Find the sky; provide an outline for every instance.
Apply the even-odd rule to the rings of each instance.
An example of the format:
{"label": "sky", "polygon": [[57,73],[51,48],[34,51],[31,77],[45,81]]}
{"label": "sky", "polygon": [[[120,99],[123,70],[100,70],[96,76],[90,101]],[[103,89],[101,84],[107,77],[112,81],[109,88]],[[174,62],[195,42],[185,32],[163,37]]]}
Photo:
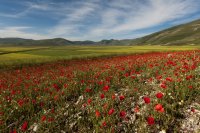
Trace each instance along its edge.
{"label": "sky", "polygon": [[31,39],[35,39],[64,38],[70,40],[89,40],[98,41],[104,39],[131,39],[140,37],[168,28],[180,24],[192,21],[200,18],[200,0],[0,0],[0,38],[9,37],[15,37]]}

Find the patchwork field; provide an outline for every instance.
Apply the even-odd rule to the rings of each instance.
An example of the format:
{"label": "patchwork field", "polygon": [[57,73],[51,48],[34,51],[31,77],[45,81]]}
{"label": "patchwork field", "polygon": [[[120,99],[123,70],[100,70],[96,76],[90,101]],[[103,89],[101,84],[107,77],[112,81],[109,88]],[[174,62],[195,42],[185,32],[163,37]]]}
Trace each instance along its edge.
{"label": "patchwork field", "polygon": [[59,60],[68,59],[80,58],[95,57],[113,55],[124,55],[136,53],[155,52],[176,51],[188,50],[192,50],[199,49],[200,47],[200,46],[172,46],[174,47],[166,46],[69,46],[49,47],[33,47],[29,46],[31,47],[0,47],[0,68],[10,67],[17,66],[21,66],[21,68],[24,64],[31,65],[29,64],[34,64],[48,62]]}
{"label": "patchwork field", "polygon": [[[167,47],[163,46],[147,46],[143,47],[139,46],[134,47],[128,46],[109,46],[103,47],[99,46],[91,47],[33,47],[19,48],[4,47],[0,48],[0,52],[1,67],[21,65],[21,68],[3,69],[0,72],[0,132],[5,133],[9,132],[13,133],[24,132],[52,132],[61,133],[76,132],[80,133],[91,132],[100,132],[104,133],[115,132],[136,132],[140,133],[153,132],[167,133],[178,132],[200,132],[200,126],[199,122],[200,118],[200,52],[197,46]],[[49,62],[39,65],[27,66],[24,64],[38,64],[36,63]],[[97,58],[87,58],[85,57],[106,56]],[[80,58],[82,59],[68,60],[73,58]]]}

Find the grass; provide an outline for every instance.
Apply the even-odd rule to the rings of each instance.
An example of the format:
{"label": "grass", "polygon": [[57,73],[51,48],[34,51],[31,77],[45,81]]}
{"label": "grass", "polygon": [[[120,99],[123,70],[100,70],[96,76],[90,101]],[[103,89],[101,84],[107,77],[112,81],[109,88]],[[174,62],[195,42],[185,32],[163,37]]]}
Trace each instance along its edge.
{"label": "grass", "polygon": [[121,55],[137,53],[165,51],[171,51],[190,50],[199,49],[200,47],[200,46],[172,46],[174,47],[166,46],[67,46],[47,47],[36,47],[31,46],[27,47],[0,47],[0,68],[11,67],[13,67],[26,64],[26,65],[30,65],[40,63],[49,62],[59,60],[68,59],[79,58],[96,57],[100,56],[117,55]]}

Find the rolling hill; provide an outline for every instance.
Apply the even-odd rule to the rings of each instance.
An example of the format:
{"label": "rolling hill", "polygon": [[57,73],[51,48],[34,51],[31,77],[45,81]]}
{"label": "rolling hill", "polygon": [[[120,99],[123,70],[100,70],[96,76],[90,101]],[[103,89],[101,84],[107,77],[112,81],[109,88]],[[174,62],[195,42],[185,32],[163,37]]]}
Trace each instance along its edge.
{"label": "rolling hill", "polygon": [[200,20],[198,20],[188,23],[176,26],[162,31],[154,33],[150,35],[145,36],[141,38],[133,39],[131,42],[132,45],[146,45],[144,44],[153,45],[184,45],[186,44],[191,45],[195,45],[200,44]]}
{"label": "rolling hill", "polygon": [[113,39],[107,40],[102,40],[98,42],[90,41],[89,40],[85,41],[72,41],[61,38],[48,39],[40,40],[27,39],[17,38],[0,38],[0,45],[4,45],[8,46],[9,45],[14,46],[12,45],[21,46],[33,46],[31,45],[38,46],[51,46],[72,45],[187,45],[196,45],[200,44],[200,19],[189,23],[183,24],[166,29],[140,38],[132,39],[117,40]]}
{"label": "rolling hill", "polygon": [[19,46],[33,46],[31,45],[38,46],[55,46],[72,45],[91,45],[96,43],[92,41],[72,41],[61,38],[48,39],[40,40],[27,39],[19,38],[0,38],[0,47],[1,45],[6,46],[4,45],[9,46],[14,46],[12,45]]}

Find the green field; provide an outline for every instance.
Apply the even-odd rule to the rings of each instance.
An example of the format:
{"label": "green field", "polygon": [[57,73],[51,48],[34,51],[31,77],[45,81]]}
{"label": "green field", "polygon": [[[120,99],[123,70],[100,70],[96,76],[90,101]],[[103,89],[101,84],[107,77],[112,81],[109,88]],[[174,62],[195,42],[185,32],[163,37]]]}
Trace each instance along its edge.
{"label": "green field", "polygon": [[136,53],[152,52],[165,51],[173,51],[186,50],[190,50],[199,49],[200,47],[200,46],[61,46],[57,47],[0,47],[0,68],[6,67],[17,66],[27,64],[31,64],[47,62],[58,60],[68,59],[79,58],[96,57],[100,56],[115,55],[122,55]]}

